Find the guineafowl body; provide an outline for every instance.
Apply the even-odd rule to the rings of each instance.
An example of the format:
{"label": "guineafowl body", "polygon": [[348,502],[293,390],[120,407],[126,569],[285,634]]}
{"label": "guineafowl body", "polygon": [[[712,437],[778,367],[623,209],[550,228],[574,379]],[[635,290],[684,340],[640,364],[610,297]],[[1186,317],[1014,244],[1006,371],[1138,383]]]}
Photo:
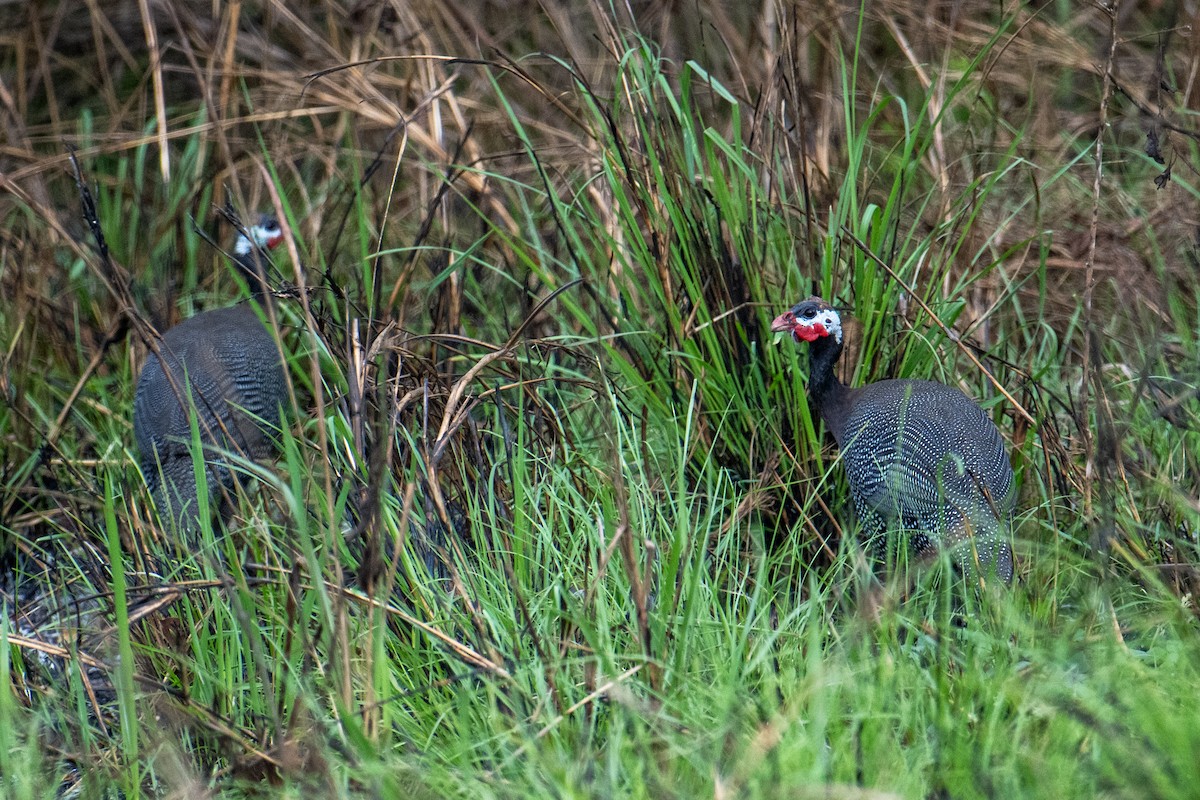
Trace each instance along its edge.
{"label": "guineafowl body", "polygon": [[966,574],[973,576],[995,575],[1009,583],[1013,575],[1013,557],[1008,538],[1016,496],[1012,469],[999,430],[981,408],[957,389],[929,380],[886,380],[856,388],[845,387],[832,372],[843,348],[840,314],[822,299],[812,296],[773,320],[772,331],[791,333],[797,341],[810,342],[809,398],[840,448],[855,509],[865,534],[873,538],[890,529],[911,533],[915,548],[945,547]]}
{"label": "guineafowl body", "polygon": [[[256,459],[266,457],[272,449],[271,431],[281,425],[281,408],[287,403],[287,388],[278,343],[262,322],[252,302],[204,312],[169,329],[158,343],[158,354],[150,352],[137,382],[133,421],[144,476],[162,516],[184,532],[194,532],[199,522],[199,496],[191,445],[193,415],[203,448],[203,487],[209,497],[221,487],[232,488],[233,474],[219,453],[225,451]],[[254,243],[241,234],[234,251],[235,260],[246,275],[258,301],[265,302],[258,249],[273,247],[282,239],[278,223],[266,216],[248,231]]]}

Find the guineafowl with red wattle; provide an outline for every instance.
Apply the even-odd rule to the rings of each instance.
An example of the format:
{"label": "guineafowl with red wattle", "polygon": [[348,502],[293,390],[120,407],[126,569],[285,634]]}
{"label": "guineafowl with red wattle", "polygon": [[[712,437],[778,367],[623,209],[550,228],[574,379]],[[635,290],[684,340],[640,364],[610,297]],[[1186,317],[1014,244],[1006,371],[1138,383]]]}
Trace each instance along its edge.
{"label": "guineafowl with red wattle", "polygon": [[[232,489],[233,472],[222,454],[229,452],[257,460],[271,453],[273,432],[278,430],[288,397],[280,347],[274,335],[264,324],[256,307],[270,302],[265,279],[265,252],[283,240],[278,220],[266,215],[238,236],[232,256],[252,289],[252,301],[201,313],[167,330],[158,342],[158,352],[150,352],[137,381],[133,420],[135,435],[141,455],[141,470],[163,519],[184,532],[194,533],[199,526],[201,490],[210,498],[221,488]],[[198,488],[192,450],[192,420],[194,416],[202,448],[202,487]]]}
{"label": "guineafowl with red wattle", "polygon": [[843,348],[843,329],[838,311],[819,297],[807,298],[773,320],[771,331],[790,333],[796,341],[809,343],[808,399],[839,446],[855,509],[865,535],[874,539],[890,530],[906,533],[917,552],[942,547],[965,574],[974,578],[995,576],[1009,584],[1015,568],[1009,534],[1016,497],[1013,473],[1003,439],[987,413],[959,390],[935,381],[905,379],[885,380],[850,389],[840,382],[833,371]]}

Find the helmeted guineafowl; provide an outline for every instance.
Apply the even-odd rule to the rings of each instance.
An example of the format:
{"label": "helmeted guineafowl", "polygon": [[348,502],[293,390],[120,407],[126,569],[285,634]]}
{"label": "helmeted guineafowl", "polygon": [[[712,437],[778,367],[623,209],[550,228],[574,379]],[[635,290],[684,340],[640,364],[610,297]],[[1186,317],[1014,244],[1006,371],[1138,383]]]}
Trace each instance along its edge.
{"label": "helmeted guineafowl", "polygon": [[1000,432],[980,407],[957,389],[928,380],[886,380],[851,389],[841,383],[832,371],[843,349],[843,334],[839,312],[819,297],[809,297],[772,321],[772,332],[790,332],[796,341],[810,342],[809,399],[838,443],[857,515],[867,537],[877,537],[889,529],[905,531],[914,536],[916,549],[943,546],[968,576],[995,575],[1010,583],[1013,575],[1013,556],[1008,537],[1016,495],[1012,470]]}
{"label": "helmeted guineafowl", "polygon": [[[287,390],[279,346],[250,301],[235,306],[203,312],[167,330],[158,343],[160,356],[150,352],[137,382],[133,421],[143,475],[163,518],[187,534],[195,531],[199,522],[198,495],[192,448],[192,408],[196,411],[197,428],[203,445],[204,477],[208,498],[221,487],[232,488],[233,474],[219,453],[226,450],[252,458],[263,458],[271,452],[271,429],[281,425],[281,409],[287,402]],[[247,233],[238,235],[233,258],[248,280],[255,301],[267,303],[261,250],[276,246],[283,238],[276,219],[265,215]]]}

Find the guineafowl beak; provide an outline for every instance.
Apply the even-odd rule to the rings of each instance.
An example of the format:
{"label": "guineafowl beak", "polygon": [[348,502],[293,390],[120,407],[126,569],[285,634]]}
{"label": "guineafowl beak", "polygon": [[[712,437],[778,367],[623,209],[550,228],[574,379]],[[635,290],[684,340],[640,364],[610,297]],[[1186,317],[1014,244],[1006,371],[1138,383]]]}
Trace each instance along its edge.
{"label": "guineafowl beak", "polygon": [[795,315],[791,310],[776,317],[771,324],[771,332],[792,332],[796,325]]}

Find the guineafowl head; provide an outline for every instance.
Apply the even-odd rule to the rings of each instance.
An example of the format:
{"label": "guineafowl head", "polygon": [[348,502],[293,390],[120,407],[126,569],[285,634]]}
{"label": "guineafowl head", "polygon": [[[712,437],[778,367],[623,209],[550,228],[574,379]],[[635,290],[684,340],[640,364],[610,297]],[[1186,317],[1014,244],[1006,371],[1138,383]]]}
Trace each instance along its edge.
{"label": "guineafowl head", "polygon": [[822,299],[814,296],[800,302],[773,320],[771,327],[772,332],[790,332],[796,341],[814,342],[825,337],[830,337],[840,346],[842,342],[842,327],[838,311]]}
{"label": "guineafowl head", "polygon": [[282,229],[277,219],[272,215],[263,213],[255,224],[247,227],[245,232],[239,234],[234,247],[234,256],[243,257],[251,255],[255,248],[269,250],[281,243],[283,236]]}
{"label": "guineafowl head", "polygon": [[263,213],[255,224],[247,227],[244,232],[240,232],[234,245],[233,251],[234,261],[243,273],[253,292],[262,292],[266,275],[266,259],[263,254],[279,245],[283,239],[282,229],[277,219],[272,215]]}

